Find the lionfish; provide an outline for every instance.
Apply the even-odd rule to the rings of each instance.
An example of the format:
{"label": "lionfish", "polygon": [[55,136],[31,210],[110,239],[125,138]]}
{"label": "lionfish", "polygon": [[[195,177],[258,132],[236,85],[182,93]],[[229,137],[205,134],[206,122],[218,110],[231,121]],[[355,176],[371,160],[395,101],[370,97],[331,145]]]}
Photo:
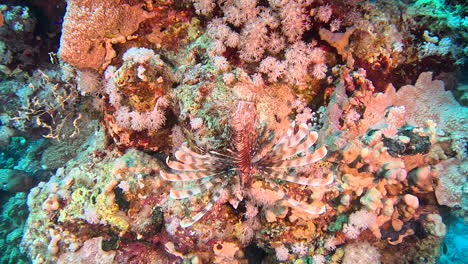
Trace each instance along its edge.
{"label": "lionfish", "polygon": [[297,129],[294,122],[285,135],[277,142],[263,147],[259,147],[257,136],[257,114],[255,104],[247,101],[239,101],[233,120],[232,125],[234,132],[234,150],[228,149],[226,154],[213,151],[206,151],[202,154],[192,151],[185,141],[175,153],[176,162],[166,159],[167,166],[173,170],[170,174],[161,170],[160,174],[163,179],[173,182],[191,183],[181,188],[171,188],[170,197],[174,199],[183,199],[200,194],[204,194],[211,190],[210,199],[202,210],[188,219],[182,220],[180,224],[184,228],[190,226],[201,219],[221,197],[221,192],[229,184],[240,182],[243,192],[251,187],[254,175],[263,175],[263,179],[285,200],[292,206],[310,214],[322,214],[325,210],[325,206],[317,207],[295,200],[276,186],[275,181],[280,180],[310,186],[324,186],[333,182],[333,175],[329,174],[326,179],[317,179],[298,176],[290,172],[293,168],[309,165],[322,159],[327,153],[326,147],[320,147],[310,154],[309,149],[316,141],[319,135],[315,132],[310,132],[306,124],[300,124]]}

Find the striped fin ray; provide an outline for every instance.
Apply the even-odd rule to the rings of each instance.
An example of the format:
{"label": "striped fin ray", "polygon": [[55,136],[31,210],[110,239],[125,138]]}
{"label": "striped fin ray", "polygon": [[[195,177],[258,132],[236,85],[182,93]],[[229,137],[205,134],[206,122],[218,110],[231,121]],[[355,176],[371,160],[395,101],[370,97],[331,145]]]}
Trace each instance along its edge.
{"label": "striped fin ray", "polygon": [[285,135],[280,138],[280,140],[273,145],[270,151],[272,151],[274,150],[285,143],[291,136],[292,134],[293,136],[295,126],[295,122],[292,122]]}
{"label": "striped fin ray", "polygon": [[278,156],[282,156],[282,153],[286,151],[290,147],[295,145],[302,141],[302,139],[306,136],[308,132],[308,128],[307,125],[303,124],[300,125],[297,132],[295,134],[294,131],[294,126],[295,128],[294,122],[287,131],[285,135],[276,143],[275,143],[271,149],[267,154],[265,157],[266,158],[270,159],[274,159],[278,157]]}
{"label": "striped fin ray", "polygon": [[221,172],[215,171],[183,171],[176,173],[167,173],[161,170],[160,175],[164,180],[169,181],[190,181],[208,178],[213,177],[226,172],[224,171],[219,171]]}
{"label": "striped fin ray", "polygon": [[272,148],[280,142],[275,142],[274,138],[272,139],[263,141],[257,148],[257,152],[256,150],[255,154],[252,159],[252,163],[255,163],[261,160],[262,160],[270,154],[273,153]]}
{"label": "striped fin ray", "polygon": [[195,186],[190,187],[192,188],[179,190],[177,189],[171,189],[170,192],[170,197],[174,199],[184,199],[199,194],[212,188],[215,185],[211,182],[209,181],[201,185]]}
{"label": "striped fin ray", "polygon": [[263,161],[269,163],[287,159],[302,152],[307,151],[316,141],[318,137],[317,132],[309,132],[307,125],[301,124],[298,129],[298,130],[294,135],[293,133],[294,125],[289,129],[284,137],[277,143],[273,147],[264,157],[260,159],[260,163]]}
{"label": "striped fin ray", "polygon": [[278,187],[275,183],[274,183],[270,181],[272,180],[267,178],[267,182],[268,182],[270,187],[276,192],[282,196],[282,200],[286,201],[290,205],[295,208],[310,214],[314,214],[315,215],[324,213],[326,209],[325,205],[319,206],[317,206],[296,200],[292,198],[286,193]]}
{"label": "striped fin ray", "polygon": [[189,219],[185,219],[180,222],[180,226],[184,228],[188,227],[192,225],[201,219],[213,206],[219,199],[221,196],[221,190],[226,186],[229,181],[225,180],[222,184],[220,184],[215,188],[211,194],[210,199],[210,200],[201,211],[194,215]]}
{"label": "striped fin ray", "polygon": [[322,147],[311,153],[310,153],[302,157],[290,159],[288,160],[281,160],[270,165],[266,167],[269,168],[278,169],[283,168],[290,168],[294,167],[305,166],[318,161],[322,159],[327,154],[327,150],[326,147]]}
{"label": "striped fin ray", "polygon": [[209,154],[212,155],[213,159],[212,162],[214,163],[223,164],[225,168],[226,167],[235,166],[233,165],[237,164],[236,159],[234,156],[232,156],[220,153],[214,151],[210,151]]}
{"label": "striped fin ray", "polygon": [[187,144],[185,141],[178,150],[174,154],[177,160],[186,164],[199,163],[203,163],[209,161],[212,157],[206,154],[202,155],[195,152],[188,148]]}
{"label": "striped fin ray", "polygon": [[182,186],[186,186],[190,184],[197,185],[202,185],[209,181],[212,181],[219,182],[219,178],[207,177],[199,179],[196,180],[190,181],[188,181],[182,182]]}
{"label": "striped fin ray", "polygon": [[290,145],[287,146],[287,148],[283,149],[282,152],[275,153],[277,158],[271,158],[272,162],[276,162],[281,160],[285,160],[294,156],[300,153],[305,152],[315,143],[318,137],[318,133],[316,132],[309,132],[306,139],[304,142]]}
{"label": "striped fin ray", "polygon": [[170,190],[170,197],[174,199],[181,199],[188,198],[195,195],[205,192],[217,185],[217,184],[222,183],[223,179],[217,179],[213,181],[208,180],[204,180],[198,184],[190,184],[188,187],[186,186],[179,189],[174,188]]}
{"label": "striped fin ray", "polygon": [[283,152],[286,149],[297,144],[303,140],[307,135],[309,131],[307,126],[306,124],[303,124],[299,125],[298,130],[295,134],[294,131],[294,126],[293,126],[289,129],[288,130],[286,134],[273,148],[274,152],[275,151]]}
{"label": "striped fin ray", "polygon": [[168,157],[166,160],[166,164],[172,169],[180,171],[215,171],[220,169],[220,164],[208,163],[199,163],[187,164],[177,161],[170,161]]}
{"label": "striped fin ray", "polygon": [[288,202],[291,206],[297,209],[299,209],[307,213],[315,215],[324,213],[326,209],[326,205],[316,206],[295,200],[290,197],[287,195],[285,195],[285,197],[283,199]]}
{"label": "striped fin ray", "polygon": [[[195,157],[195,158],[199,158],[202,159],[208,156],[209,155],[204,154],[200,154],[196,152],[191,150],[188,146],[188,143],[186,142],[184,142],[180,147],[181,150]],[[201,149],[197,147],[197,149],[201,151]]]}
{"label": "striped fin ray", "polygon": [[212,188],[216,185],[210,181],[208,181],[200,185],[191,186],[191,188],[183,189],[179,190],[175,189],[171,189],[171,191],[169,194],[172,199],[184,199],[199,194]]}
{"label": "striped fin ray", "polygon": [[311,178],[301,177],[296,175],[292,175],[278,171],[279,172],[274,172],[270,173],[270,177],[272,177],[276,179],[284,180],[285,181],[303,185],[316,187],[323,186],[331,184],[334,180],[334,177],[332,173],[328,174],[326,178]]}
{"label": "striped fin ray", "polygon": [[229,163],[232,158],[230,156],[221,154],[213,151],[208,152],[207,154],[203,154],[203,155],[193,151],[189,148],[188,147],[186,142],[184,142],[178,150],[174,154],[177,160],[181,162],[186,164],[203,163],[213,163],[219,161],[226,162],[224,163]]}

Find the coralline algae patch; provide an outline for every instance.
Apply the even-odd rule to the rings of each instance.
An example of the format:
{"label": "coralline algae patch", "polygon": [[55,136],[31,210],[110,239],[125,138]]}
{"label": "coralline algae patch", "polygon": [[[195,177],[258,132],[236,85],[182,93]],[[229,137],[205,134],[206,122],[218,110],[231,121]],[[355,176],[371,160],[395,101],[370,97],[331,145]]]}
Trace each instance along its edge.
{"label": "coralline algae patch", "polygon": [[[466,90],[456,77],[464,73],[468,22],[462,1],[418,1],[409,2],[292,0],[288,1],[185,0],[181,1],[111,0],[93,1],[68,0],[61,30],[42,35],[41,7],[49,15],[61,1],[51,1],[47,8],[32,1],[32,7],[0,5],[0,100],[0,184],[1,200],[0,249],[3,263],[414,263],[462,263],[466,238],[453,232],[466,229],[467,121]],[[44,52],[61,32],[57,54]]]}
{"label": "coralline algae patch", "polygon": [[[46,183],[42,183],[31,190],[28,206],[37,210],[31,213],[27,223],[31,228],[24,234],[23,247],[33,250],[38,259],[55,258],[58,263],[74,257],[67,254],[58,256],[61,248],[68,248],[74,251],[78,249],[90,238],[112,235],[102,243],[108,243],[107,251],[115,246],[113,239],[131,231],[135,235],[142,237],[160,230],[163,223],[162,215],[157,215],[162,202],[165,200],[161,193],[165,191],[161,186],[161,180],[149,175],[154,175],[159,166],[157,162],[140,152],[131,151],[120,157],[112,155],[104,159],[94,158],[80,160],[80,165],[68,171],[60,170]],[[99,262],[98,255],[95,260]]]}

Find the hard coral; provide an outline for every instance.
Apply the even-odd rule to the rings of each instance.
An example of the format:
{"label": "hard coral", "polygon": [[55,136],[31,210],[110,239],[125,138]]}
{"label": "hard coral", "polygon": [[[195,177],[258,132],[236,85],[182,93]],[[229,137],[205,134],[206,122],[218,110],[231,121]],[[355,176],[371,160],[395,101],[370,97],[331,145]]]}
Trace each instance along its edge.
{"label": "hard coral", "polygon": [[[84,1],[72,0],[67,2],[67,9],[63,25],[59,54],[63,60],[80,69],[84,69],[89,68],[97,70],[101,70],[105,68],[116,54],[112,47],[113,43],[123,42],[137,30],[140,23],[145,20],[155,15],[142,9],[142,4],[132,6],[125,4],[121,5],[119,0],[110,0],[98,1],[86,0]],[[83,17],[88,17],[84,21]]]}
{"label": "hard coral", "polygon": [[[136,33],[144,34],[146,39],[150,42],[163,49],[172,50],[177,50],[187,44],[199,35],[201,31],[200,26],[200,20],[196,18],[192,18],[193,13],[185,9],[181,9],[167,5],[159,1],[158,5],[153,7],[153,11],[155,16],[141,23],[140,30]],[[173,1],[177,3],[181,1]]]}

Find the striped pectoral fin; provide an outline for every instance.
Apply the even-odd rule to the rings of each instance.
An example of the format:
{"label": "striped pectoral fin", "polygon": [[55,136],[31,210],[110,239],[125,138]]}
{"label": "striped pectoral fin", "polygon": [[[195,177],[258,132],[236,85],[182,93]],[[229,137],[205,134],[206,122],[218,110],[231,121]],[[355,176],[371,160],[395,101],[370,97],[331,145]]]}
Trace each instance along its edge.
{"label": "striped pectoral fin", "polygon": [[181,171],[177,173],[168,173],[161,170],[160,175],[164,180],[169,181],[190,181],[202,179],[210,177],[212,177],[225,173],[224,171],[219,172],[213,171]]}
{"label": "striped pectoral fin", "polygon": [[170,197],[173,199],[183,199],[188,198],[192,196],[197,194],[197,192],[191,189],[184,189],[180,190],[172,189],[170,191]]}
{"label": "striped pectoral fin", "polygon": [[214,203],[210,201],[201,211],[192,217],[188,219],[185,219],[180,222],[180,226],[183,228],[189,227],[198,221],[211,209],[214,204]]}
{"label": "striped pectoral fin", "polygon": [[[299,130],[295,135],[291,136],[291,140],[285,140],[283,144],[279,147],[275,148],[269,153],[265,156],[265,160],[268,160],[273,163],[288,159],[300,153],[307,152],[310,147],[317,141],[318,137],[318,133],[314,131],[315,132],[309,132],[307,126],[303,124],[300,126]],[[289,133],[288,134],[286,137],[288,137]]]}
{"label": "striped pectoral fin", "polygon": [[282,200],[286,201],[289,205],[295,208],[310,214],[321,214],[325,212],[326,207],[323,205],[309,204],[302,202],[296,200],[292,198],[275,184],[274,184],[270,178],[266,178],[269,185],[273,190],[281,196],[281,200]]}
{"label": "striped pectoral fin", "polygon": [[307,137],[307,139],[303,142],[296,145],[292,145],[290,146],[282,152],[280,152],[276,154],[276,158],[272,159],[274,163],[275,162],[288,159],[300,153],[307,152],[310,147],[315,143],[318,137],[318,133],[314,132],[310,132]]}
{"label": "striped pectoral fin", "polygon": [[225,162],[229,161],[230,157],[228,156],[224,156],[222,157],[218,155],[212,155],[211,152],[202,155],[193,151],[188,148],[187,143],[184,143],[175,153],[174,155],[178,161],[179,161],[185,164],[199,164],[208,163]]}
{"label": "striped pectoral fin", "polygon": [[286,195],[285,194],[284,200],[288,202],[291,206],[295,208],[305,212],[311,214],[315,215],[322,214],[326,211],[326,206],[322,204],[320,205],[313,204],[309,204],[295,200],[290,197]]}
{"label": "striped pectoral fin", "polygon": [[296,133],[293,133],[294,129],[294,127],[288,131],[284,138],[284,141],[283,139],[279,142],[282,142],[280,151],[281,150],[285,150],[291,147],[292,146],[296,145],[302,141],[307,135],[309,131],[308,132],[308,128],[306,124],[300,124]]}
{"label": "striped pectoral fin", "polygon": [[188,227],[192,225],[201,219],[213,206],[219,199],[221,196],[221,190],[226,186],[228,181],[227,180],[221,184],[218,185],[213,191],[210,196],[210,200],[204,207],[201,211],[191,217],[187,219],[185,219],[180,222],[180,226],[184,228]]}
{"label": "striped pectoral fin", "polygon": [[272,147],[272,150],[278,149],[285,145],[289,140],[290,138],[294,133],[295,122],[293,122],[288,129],[285,135],[281,137],[280,138]]}
{"label": "striped pectoral fin", "polygon": [[179,150],[184,152],[191,156],[195,157],[193,158],[202,159],[209,158],[209,155],[204,154],[200,154],[191,150],[188,146],[187,142],[184,142],[179,149]]}
{"label": "striped pectoral fin", "polygon": [[209,151],[209,154],[215,159],[222,162],[228,163],[232,163],[236,156],[237,156],[237,152],[236,152],[232,150],[228,149],[228,154],[224,154],[216,151]]}
{"label": "striped pectoral fin", "polygon": [[201,191],[201,189],[197,186],[195,187],[184,189],[171,189],[170,192],[169,196],[173,199],[182,199],[189,198],[200,193]]}
{"label": "striped pectoral fin", "polygon": [[294,131],[294,126],[291,126],[288,130],[285,136],[283,137],[276,143],[275,144],[272,149],[271,157],[276,158],[278,154],[279,155],[283,155],[280,153],[284,153],[287,152],[290,148],[295,146],[301,142],[308,134],[309,133],[307,125],[303,124],[301,124],[298,129],[298,130],[295,134]]}
{"label": "striped pectoral fin", "polygon": [[333,183],[334,179],[334,175],[332,173],[328,173],[330,174],[327,174],[326,178],[322,178],[318,179],[317,178],[311,179],[310,184],[307,184],[307,185],[315,187],[325,186],[330,184]]}
{"label": "striped pectoral fin", "polygon": [[326,156],[327,152],[327,151],[326,147],[322,147],[311,153],[310,153],[302,157],[285,160],[281,160],[274,163],[269,167],[273,168],[290,168],[309,165],[320,160]]}
{"label": "striped pectoral fin", "polygon": [[172,161],[167,158],[166,160],[166,164],[172,169],[182,171],[199,171],[216,170],[217,166],[211,163],[198,163],[188,164],[176,161]]}
{"label": "striped pectoral fin", "polygon": [[[195,156],[182,150],[177,150],[174,155],[177,160],[186,164],[201,163],[203,163],[209,161],[210,157],[211,156],[205,155],[202,156],[200,155]],[[190,151],[193,153],[195,152]]]}
{"label": "striped pectoral fin", "polygon": [[181,199],[188,198],[195,195],[206,192],[211,189],[217,184],[221,183],[223,179],[216,179],[209,181],[211,180],[206,178],[201,180],[199,183],[190,184],[182,187],[183,188],[174,188],[170,190],[170,197],[174,199]]}

